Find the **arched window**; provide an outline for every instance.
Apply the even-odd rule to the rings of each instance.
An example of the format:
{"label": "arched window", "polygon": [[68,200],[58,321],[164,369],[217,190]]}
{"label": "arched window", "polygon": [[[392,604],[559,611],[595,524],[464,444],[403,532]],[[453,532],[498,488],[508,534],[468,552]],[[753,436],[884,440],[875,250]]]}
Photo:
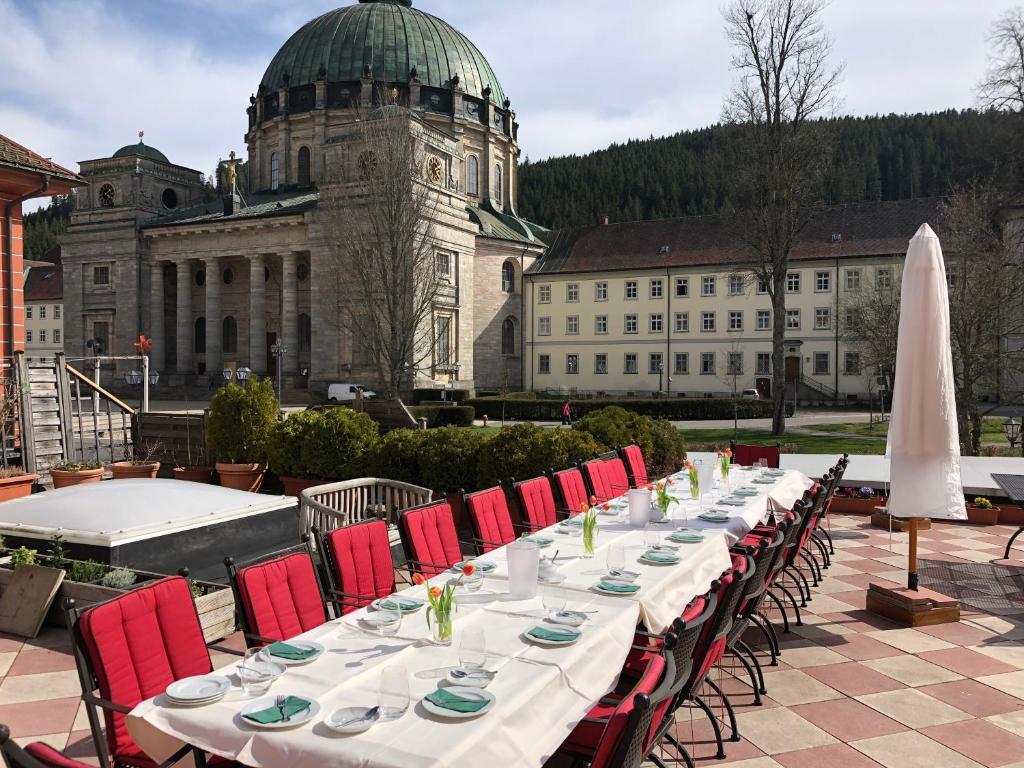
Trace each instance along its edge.
{"label": "arched window", "polygon": [[310,151],[308,147],[303,146],[298,150],[297,165],[297,182],[300,187],[307,187],[311,185]]}
{"label": "arched window", "polygon": [[494,169],[494,198],[496,202],[501,203],[502,199],[502,191],[503,187],[502,182],[502,168],[500,163],[496,163]]}
{"label": "arched window", "polygon": [[237,324],[236,319],[232,316],[224,316],[222,324],[222,352],[226,354],[231,353],[237,353]]}
{"label": "arched window", "polygon": [[467,193],[471,195],[479,195],[479,162],[476,155],[469,155],[467,159]]}
{"label": "arched window", "polygon": [[194,351],[201,354],[206,352],[206,324],[205,317],[198,317],[194,324]]}
{"label": "arched window", "polygon": [[516,351],[516,338],[515,320],[511,317],[507,317],[503,322],[501,336],[501,351],[503,355],[514,355]]}
{"label": "arched window", "polygon": [[298,315],[298,329],[299,351],[299,355],[308,355],[311,350],[311,319],[308,314],[302,313]]}
{"label": "arched window", "polygon": [[502,266],[502,291],[506,293],[515,293],[515,270],[511,261],[505,261]]}
{"label": "arched window", "polygon": [[279,186],[279,164],[278,155],[276,152],[271,154],[270,161],[270,189],[276,191]]}

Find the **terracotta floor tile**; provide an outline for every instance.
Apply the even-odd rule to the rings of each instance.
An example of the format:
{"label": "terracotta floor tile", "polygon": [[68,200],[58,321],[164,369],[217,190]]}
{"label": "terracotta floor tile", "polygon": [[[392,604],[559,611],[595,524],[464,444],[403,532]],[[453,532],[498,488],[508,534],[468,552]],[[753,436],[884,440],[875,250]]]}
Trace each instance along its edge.
{"label": "terracotta floor tile", "polygon": [[908,731],[901,733],[855,741],[850,745],[888,768],[980,768],[978,763],[915,731]]}
{"label": "terracotta floor tile", "polygon": [[856,662],[845,663],[812,668],[805,670],[807,674],[848,696],[856,696],[898,689],[904,687],[901,683],[868,667]]}
{"label": "terracotta floor tile", "polygon": [[20,650],[24,644],[24,638],[4,632],[0,632],[0,652],[16,652]]}
{"label": "terracotta floor tile", "polygon": [[1024,701],[974,680],[965,679],[921,687],[919,690],[928,695],[952,705],[976,717],[981,717],[1012,712],[1024,709]]}
{"label": "terracotta floor tile", "polygon": [[836,744],[774,755],[775,760],[785,768],[876,768],[880,764],[846,744]]}
{"label": "terracotta floor tile", "polygon": [[1019,736],[1024,737],[1024,709],[998,715],[994,715],[984,718],[989,722]]}
{"label": "terracotta floor tile", "polygon": [[12,734],[19,736],[32,736],[71,731],[79,705],[80,698],[65,698],[5,705],[0,706],[0,722],[8,726]]}
{"label": "terracotta floor tile", "polygon": [[1001,766],[1014,762],[1024,755],[1024,739],[983,720],[973,720],[921,729],[924,735],[986,766]]}
{"label": "terracotta floor tile", "polygon": [[826,701],[794,706],[789,709],[841,741],[846,742],[857,739],[889,734],[906,730],[906,727],[862,703],[852,699],[845,698],[836,700]]}
{"label": "terracotta floor tile", "polygon": [[698,710],[690,710],[684,709],[677,713],[674,731],[676,737],[698,764],[705,763],[716,765],[764,757],[764,753],[749,741],[742,739],[738,742],[727,742],[727,757],[723,762],[716,759],[717,748],[711,727],[706,717]]}
{"label": "terracotta floor tile", "polygon": [[846,661],[845,657],[822,645],[811,643],[802,643],[798,645],[791,644],[780,648],[782,652],[781,659],[791,668],[802,669],[839,663]]}
{"label": "terracotta floor tile", "polygon": [[847,604],[857,609],[865,609],[867,592],[865,588],[857,588],[852,590],[830,593],[829,597]]}
{"label": "terracotta floor tile", "polygon": [[858,661],[891,657],[901,655],[901,651],[889,645],[862,634],[847,635],[834,639],[829,638],[815,640],[820,644],[825,645],[848,659]]}
{"label": "terracotta floor tile", "polygon": [[962,720],[971,719],[967,713],[922,693],[916,689],[901,689],[892,691],[858,696],[857,700],[912,728],[919,728]]}
{"label": "terracotta floor tile", "polygon": [[890,677],[910,687],[915,687],[961,679],[962,675],[909,654],[899,656],[866,661],[862,662],[865,666]]}
{"label": "terracotta floor tile", "polygon": [[978,681],[1021,699],[1024,699],[1024,671],[1018,671],[994,675],[980,676],[977,679]]}
{"label": "terracotta floor tile", "polygon": [[740,732],[744,737],[768,755],[837,743],[835,738],[787,708],[762,712],[747,712],[737,716]]}
{"label": "terracotta floor tile", "polygon": [[923,652],[916,655],[920,658],[941,666],[968,677],[1013,672],[1016,668],[988,656],[963,647],[954,648]]}
{"label": "terracotta floor tile", "polygon": [[1024,642],[1001,640],[986,642],[971,646],[971,650],[990,657],[1018,669],[1024,669]]}
{"label": "terracotta floor tile", "polygon": [[12,676],[69,670],[73,670],[76,668],[73,655],[60,650],[44,649],[31,649],[22,651],[7,672],[7,676]]}
{"label": "terracotta floor tile", "polygon": [[995,637],[996,633],[961,622],[942,624],[933,626],[916,628],[921,632],[960,646],[966,646],[978,644]]}
{"label": "terracotta floor tile", "polygon": [[92,737],[91,733],[88,729],[82,730],[75,729],[70,733],[67,744],[64,751],[67,756],[78,760],[84,760],[96,756],[95,744]]}
{"label": "terracotta floor tile", "polygon": [[769,696],[784,707],[812,702],[838,698],[842,698],[843,694],[824,684],[800,670],[787,670],[776,672],[769,672],[764,674],[766,687]]}
{"label": "terracotta floor tile", "polygon": [[868,632],[867,636],[892,646],[902,651],[915,654],[920,652],[954,647],[953,644],[941,639],[910,628],[901,628],[897,629],[890,629]]}
{"label": "terracotta floor tile", "polygon": [[60,698],[68,698],[81,695],[81,685],[76,671],[62,671],[4,678],[0,685],[0,705],[42,701]]}

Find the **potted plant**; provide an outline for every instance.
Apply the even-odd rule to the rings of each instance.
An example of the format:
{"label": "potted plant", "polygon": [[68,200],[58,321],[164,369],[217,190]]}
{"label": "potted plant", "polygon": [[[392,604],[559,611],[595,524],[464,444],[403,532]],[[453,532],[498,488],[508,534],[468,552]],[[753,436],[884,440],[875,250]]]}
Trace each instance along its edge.
{"label": "potted plant", "polygon": [[268,463],[270,468],[282,482],[285,494],[298,497],[304,489],[320,484],[324,481],[316,477],[301,460],[302,448],[323,419],[323,411],[303,411],[292,414],[277,422],[272,429],[268,446]]}
{"label": "potted plant", "polygon": [[207,421],[208,442],[218,460],[215,465],[222,486],[249,491],[257,491],[266,470],[267,451],[270,434],[279,417],[280,408],[274,393],[272,382],[268,379],[258,380],[250,379],[245,388],[233,382],[219,390],[212,400]]}
{"label": "potted plant", "polygon": [[50,472],[54,488],[56,489],[88,483],[101,482],[105,466],[96,462],[80,462],[66,461],[51,468]]}
{"label": "potted plant", "polygon": [[23,468],[12,466],[0,468],[0,502],[30,495],[34,483],[38,478],[37,474],[26,473]]}
{"label": "potted plant", "polygon": [[147,443],[141,448],[137,445],[125,445],[125,460],[111,463],[112,479],[128,479],[155,478],[161,465],[159,461],[155,461],[151,458],[159,448],[159,443]]}
{"label": "potted plant", "polygon": [[213,469],[209,464],[204,440],[196,444],[194,455],[191,437],[191,427],[192,419],[191,415],[185,415],[187,464],[174,466],[173,475],[175,479],[209,484],[213,482]]}
{"label": "potted plant", "polygon": [[886,498],[879,494],[871,487],[866,486],[857,488],[838,488],[833,497],[829,513],[845,514],[873,515],[876,507],[886,507]]}
{"label": "potted plant", "polygon": [[973,502],[967,504],[967,514],[969,522],[981,525],[996,525],[999,521],[1001,509],[993,504],[988,498],[979,496],[974,498]]}

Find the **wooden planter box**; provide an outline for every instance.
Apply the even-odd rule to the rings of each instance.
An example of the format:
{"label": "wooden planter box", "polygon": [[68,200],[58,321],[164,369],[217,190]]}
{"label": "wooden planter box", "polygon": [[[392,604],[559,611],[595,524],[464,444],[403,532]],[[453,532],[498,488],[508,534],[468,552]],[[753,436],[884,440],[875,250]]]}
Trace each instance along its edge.
{"label": "wooden planter box", "polygon": [[886,498],[881,496],[874,496],[867,498],[834,495],[829,510],[829,514],[873,515],[876,507],[884,507],[886,503]]}
{"label": "wooden planter box", "polygon": [[[885,507],[879,506],[874,509],[871,518],[871,524],[876,527],[880,528],[897,532],[907,532],[910,528],[910,520],[906,518],[901,518],[891,517],[887,512]],[[918,531],[931,529],[931,522],[929,518],[918,518]]]}
{"label": "wooden planter box", "polygon": [[1015,504],[1001,504],[998,523],[1002,525],[1012,525],[1019,526],[1024,525],[1024,508]]}

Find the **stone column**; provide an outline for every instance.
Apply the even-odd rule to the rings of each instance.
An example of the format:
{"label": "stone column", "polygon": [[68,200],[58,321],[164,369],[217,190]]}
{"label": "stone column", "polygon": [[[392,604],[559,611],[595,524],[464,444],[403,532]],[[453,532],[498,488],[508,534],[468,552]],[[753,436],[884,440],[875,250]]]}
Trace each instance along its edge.
{"label": "stone column", "polygon": [[176,373],[184,375],[189,375],[195,372],[193,360],[193,326],[191,292],[192,282],[190,263],[186,260],[175,262],[177,290],[176,311]]}
{"label": "stone column", "polygon": [[221,288],[222,280],[219,257],[215,256],[205,257],[205,325],[206,347],[206,369],[207,375],[214,377],[219,381],[221,376],[222,362],[222,317]]}
{"label": "stone column", "polygon": [[291,376],[297,373],[298,363],[298,345],[297,322],[298,318],[297,299],[297,277],[296,270],[297,260],[295,252],[289,252],[282,255],[281,339],[279,340],[285,348],[282,373],[286,376]]}
{"label": "stone column", "polygon": [[166,340],[164,306],[164,278],[163,271],[164,263],[160,261],[153,261],[150,266],[150,314],[149,333],[152,344],[152,349],[150,353],[150,369],[161,373],[165,373],[166,347]]}
{"label": "stone column", "polygon": [[249,366],[253,372],[263,376],[266,371],[266,326],[264,258],[261,254],[249,257],[250,276],[249,329]]}

